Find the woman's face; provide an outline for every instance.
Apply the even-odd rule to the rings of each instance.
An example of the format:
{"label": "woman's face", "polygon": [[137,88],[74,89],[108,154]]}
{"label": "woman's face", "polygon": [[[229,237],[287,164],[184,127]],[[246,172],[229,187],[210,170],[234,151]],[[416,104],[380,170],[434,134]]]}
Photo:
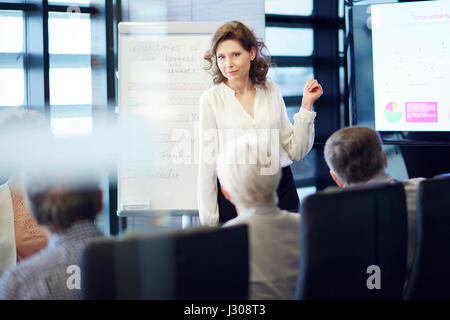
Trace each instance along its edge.
{"label": "woman's face", "polygon": [[232,82],[238,80],[248,80],[251,61],[255,58],[256,54],[256,50],[253,46],[250,51],[245,50],[242,46],[239,41],[235,40],[222,40],[218,45],[216,50],[216,54],[217,64],[222,74],[227,80]]}

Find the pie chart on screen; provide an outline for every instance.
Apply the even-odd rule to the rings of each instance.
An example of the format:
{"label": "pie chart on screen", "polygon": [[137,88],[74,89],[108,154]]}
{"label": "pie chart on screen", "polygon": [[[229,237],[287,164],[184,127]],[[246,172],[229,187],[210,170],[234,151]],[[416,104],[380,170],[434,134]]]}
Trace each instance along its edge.
{"label": "pie chart on screen", "polygon": [[391,101],[385,106],[384,113],[386,120],[392,123],[395,123],[399,121],[402,117],[402,111],[400,108],[400,104],[397,102]]}

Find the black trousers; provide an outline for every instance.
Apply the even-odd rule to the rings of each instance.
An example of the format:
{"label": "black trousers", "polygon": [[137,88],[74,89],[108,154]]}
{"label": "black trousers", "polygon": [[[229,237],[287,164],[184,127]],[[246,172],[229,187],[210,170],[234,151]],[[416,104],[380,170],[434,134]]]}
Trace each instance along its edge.
{"label": "black trousers", "polygon": [[[277,206],[281,209],[292,212],[299,212],[299,200],[290,166],[286,167],[282,168],[282,176],[278,188],[277,187],[278,202]],[[220,224],[224,223],[236,217],[237,215],[236,209],[232,203],[226,199],[222,192],[221,192],[219,179],[217,181],[218,193],[219,219]]]}

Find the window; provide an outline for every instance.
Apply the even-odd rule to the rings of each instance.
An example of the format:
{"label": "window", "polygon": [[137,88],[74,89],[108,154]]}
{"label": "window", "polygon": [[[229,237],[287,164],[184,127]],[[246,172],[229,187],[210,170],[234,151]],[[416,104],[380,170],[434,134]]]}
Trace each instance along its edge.
{"label": "window", "polygon": [[[343,17],[343,1],[295,0],[266,0],[265,5],[266,20],[265,41],[276,67],[269,71],[268,78],[272,79],[280,86],[289,118],[293,123],[293,115],[299,111],[304,86],[308,79],[317,77],[325,91],[320,101],[314,105],[320,106],[317,111],[316,121],[315,142],[312,150],[305,158],[291,166],[296,184],[298,188],[313,188],[320,189],[331,184],[323,157],[322,150],[323,142],[343,121],[343,105],[341,101],[343,86],[339,87],[339,78],[343,84],[345,74],[339,73],[341,60],[345,60],[338,53],[344,51],[343,45],[343,31],[338,40],[339,16]],[[321,105],[326,100],[326,106]]]}
{"label": "window", "polygon": [[23,61],[24,43],[24,23],[23,12],[14,10],[8,11],[4,10],[0,10],[0,88],[1,92],[0,97],[0,107],[5,107],[20,106],[24,105],[25,91],[24,65]]}
{"label": "window", "polygon": [[[90,0],[68,1],[53,0],[38,2],[14,0],[0,1],[0,110],[15,107],[40,109],[49,115],[54,136],[59,137],[92,135],[93,100],[97,103],[96,108],[101,109],[111,95],[112,90],[107,91],[107,72],[105,64],[107,51],[106,36],[107,22],[112,27],[112,18],[106,18],[104,7],[112,8],[111,2],[97,2],[95,7],[90,7]],[[104,215],[99,215],[96,223],[108,234],[118,232],[118,219],[113,208],[110,204],[110,187],[106,176],[102,183],[104,191]],[[96,38],[95,47],[96,57],[95,72],[97,88],[93,95],[93,70],[91,66],[93,59],[91,43],[94,34]],[[95,28],[91,23],[95,17]]]}
{"label": "window", "polygon": [[[280,86],[283,97],[293,97],[301,95],[304,87],[308,79],[313,77],[313,67],[273,67],[269,69],[268,78],[274,81]],[[297,110],[299,106],[298,104]]]}
{"label": "window", "polygon": [[276,65],[275,69],[270,67],[268,77],[276,82],[280,86],[283,96],[297,96],[296,102],[299,102],[305,84],[308,79],[314,76],[313,69],[309,58],[313,52],[313,29],[309,28],[294,28],[271,26],[271,23],[267,23],[265,42],[273,61]]}
{"label": "window", "polygon": [[92,87],[91,64],[91,34],[90,15],[76,12],[49,12],[49,35],[50,72],[49,76],[50,90],[50,105],[52,130],[55,136],[67,136],[90,135],[92,131]]}
{"label": "window", "polygon": [[271,55],[280,56],[310,56],[313,52],[313,29],[295,28],[270,27],[266,27],[266,43]]}
{"label": "window", "polygon": [[307,16],[311,15],[313,7],[313,0],[265,0],[265,10],[266,14],[271,14],[294,15],[300,15]]}
{"label": "window", "polygon": [[[76,1],[74,1],[72,2],[64,0],[48,0],[48,3],[51,4],[66,4],[70,5],[72,3]],[[76,3],[76,4],[81,5],[89,5],[91,2],[91,0],[77,0]]]}

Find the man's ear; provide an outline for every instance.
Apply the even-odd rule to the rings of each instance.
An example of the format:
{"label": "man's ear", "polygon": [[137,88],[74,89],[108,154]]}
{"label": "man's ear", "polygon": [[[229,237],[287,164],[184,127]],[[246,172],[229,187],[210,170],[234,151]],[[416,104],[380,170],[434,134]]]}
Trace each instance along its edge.
{"label": "man's ear", "polygon": [[226,191],[222,185],[221,184],[220,188],[225,198],[229,201],[230,201],[230,197],[231,198],[227,191]]}
{"label": "man's ear", "polygon": [[387,155],[385,151],[383,149],[384,164],[386,169],[388,166],[387,159]]}
{"label": "man's ear", "polygon": [[344,183],[340,181],[338,177],[336,175],[333,170],[330,170],[329,172],[333,180],[339,187],[343,187]]}

